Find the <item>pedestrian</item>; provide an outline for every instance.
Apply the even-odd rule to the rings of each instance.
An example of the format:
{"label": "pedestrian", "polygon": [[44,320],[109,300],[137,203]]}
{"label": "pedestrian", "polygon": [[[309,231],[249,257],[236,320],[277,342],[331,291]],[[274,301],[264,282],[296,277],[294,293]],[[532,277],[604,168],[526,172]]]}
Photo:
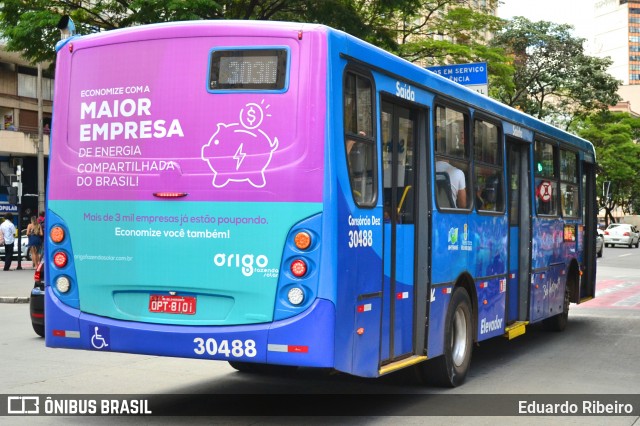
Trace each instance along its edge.
{"label": "pedestrian", "polygon": [[29,250],[31,255],[32,263],[35,269],[39,265],[40,261],[40,254],[42,251],[43,236],[43,232],[41,224],[37,221],[37,217],[35,215],[31,217],[30,223],[27,228],[28,244]]}
{"label": "pedestrian", "polygon": [[13,215],[10,213],[6,213],[4,222],[0,226],[0,231],[2,234],[4,240],[5,252],[4,266],[3,270],[6,271],[10,270],[13,254],[16,228],[13,222]]}

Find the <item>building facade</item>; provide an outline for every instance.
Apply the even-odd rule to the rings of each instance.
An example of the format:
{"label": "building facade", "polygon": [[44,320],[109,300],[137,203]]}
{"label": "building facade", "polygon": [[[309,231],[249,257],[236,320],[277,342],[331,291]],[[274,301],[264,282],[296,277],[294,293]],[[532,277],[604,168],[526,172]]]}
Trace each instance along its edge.
{"label": "building facade", "polygon": [[[4,43],[0,40],[0,211],[11,211],[8,205],[8,188],[18,181],[17,166],[21,165],[22,201],[23,210],[34,212],[38,209],[38,163],[37,159],[39,138],[37,79],[38,73],[37,68],[15,52],[10,52],[5,49]],[[44,170],[40,171],[46,180],[46,168],[49,151],[49,129],[51,125],[53,90],[53,80],[48,72],[44,70],[42,80],[42,113],[44,164]]]}
{"label": "building facade", "polygon": [[614,61],[609,71],[614,77],[622,81],[624,85],[640,85],[640,0],[595,0],[594,5],[594,23],[593,28],[592,55],[599,57],[609,57]]}

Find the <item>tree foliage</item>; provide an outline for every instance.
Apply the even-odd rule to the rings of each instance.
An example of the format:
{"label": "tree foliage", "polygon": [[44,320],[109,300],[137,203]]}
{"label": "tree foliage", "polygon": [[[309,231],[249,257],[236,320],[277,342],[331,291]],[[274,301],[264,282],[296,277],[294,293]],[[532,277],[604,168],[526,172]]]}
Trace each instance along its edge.
{"label": "tree foliage", "polygon": [[[607,222],[614,221],[612,211],[619,207],[627,214],[640,213],[638,202],[640,198],[640,177],[638,173],[640,169],[640,146],[636,142],[640,137],[640,119],[625,113],[607,111],[593,115],[580,122],[576,127],[579,135],[592,142],[596,148],[597,160],[601,170],[598,175],[597,186],[600,209],[604,209]],[[608,186],[608,194],[603,193]]]}
{"label": "tree foliage", "polygon": [[[6,0],[0,14],[0,30],[5,36],[9,50],[21,51],[25,57],[35,62],[54,60],[54,47],[59,38],[56,25],[62,15],[69,15],[74,20],[79,34],[83,34],[151,23],[174,21],[211,19],[239,19],[274,20],[321,23],[344,31],[408,59],[426,64],[436,64],[482,60],[504,62],[499,49],[488,47],[485,42],[485,35],[499,28],[501,20],[484,10],[474,11],[467,7],[470,0],[216,0],[98,0],[91,2],[67,0]],[[499,0],[489,0],[493,6]]]}
{"label": "tree foliage", "polygon": [[598,111],[603,111],[620,100],[617,91],[620,82],[605,71],[613,63],[607,58],[590,57],[584,53],[583,44],[584,40],[573,36],[570,25],[562,25],[544,21],[533,22],[523,17],[517,17],[507,23],[503,31],[499,32],[490,45],[503,48],[512,59],[514,70],[513,78],[509,80],[502,80],[492,92],[493,96],[507,104],[560,127],[568,128],[574,120]]}

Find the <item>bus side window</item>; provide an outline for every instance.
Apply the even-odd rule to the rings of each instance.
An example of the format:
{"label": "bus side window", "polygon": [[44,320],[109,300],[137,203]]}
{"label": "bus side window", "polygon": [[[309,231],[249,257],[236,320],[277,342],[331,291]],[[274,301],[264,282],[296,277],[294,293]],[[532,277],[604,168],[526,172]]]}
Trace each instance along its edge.
{"label": "bus side window", "polygon": [[554,216],[558,214],[558,181],[557,162],[558,149],[550,143],[535,140],[535,173],[536,177],[535,182],[536,206],[537,215],[545,215]]}
{"label": "bus side window", "polygon": [[344,136],[347,165],[353,199],[359,207],[373,207],[376,201],[377,177],[375,170],[376,161],[375,154],[375,140],[373,132],[373,97],[371,81],[364,76],[347,71],[344,82]]}
{"label": "bus side window", "polygon": [[474,146],[475,172],[474,176],[475,180],[475,202],[477,211],[490,212],[504,212],[504,198],[503,165],[501,137],[500,128],[494,124],[477,118],[474,122]]}
{"label": "bus side window", "polygon": [[[435,109],[435,120],[436,126],[434,136],[435,142],[436,201],[439,208],[447,208],[470,209],[472,204],[470,189],[470,164],[468,140],[468,125],[469,119],[467,114],[452,108],[437,105]],[[449,193],[453,202],[448,202],[448,197],[439,192],[438,182],[442,183],[442,174],[438,181],[438,173],[447,173],[450,186]]]}

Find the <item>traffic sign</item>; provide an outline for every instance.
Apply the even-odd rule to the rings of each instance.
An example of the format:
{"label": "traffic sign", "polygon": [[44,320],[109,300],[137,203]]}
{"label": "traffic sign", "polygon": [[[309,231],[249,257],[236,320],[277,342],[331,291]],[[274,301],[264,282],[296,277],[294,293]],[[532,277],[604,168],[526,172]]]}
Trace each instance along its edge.
{"label": "traffic sign", "polygon": [[467,86],[471,89],[486,95],[488,87],[488,79],[487,66],[486,62],[481,62],[479,63],[473,63],[437,66],[427,67],[426,69],[460,84]]}

